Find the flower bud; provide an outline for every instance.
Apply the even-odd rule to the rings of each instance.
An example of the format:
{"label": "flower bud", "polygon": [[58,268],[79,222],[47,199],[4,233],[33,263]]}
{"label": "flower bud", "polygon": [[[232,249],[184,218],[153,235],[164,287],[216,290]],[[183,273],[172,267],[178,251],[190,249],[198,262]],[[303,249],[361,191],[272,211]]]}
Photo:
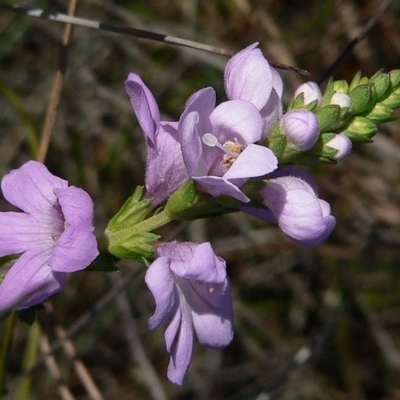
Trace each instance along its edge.
{"label": "flower bud", "polygon": [[370,113],[366,116],[369,120],[377,124],[390,121],[393,113],[393,110],[389,107],[383,103],[377,103]]}
{"label": "flower bud", "polygon": [[340,160],[350,152],[352,147],[352,143],[350,139],[345,135],[341,133],[336,135],[335,135],[333,139],[329,140],[325,145],[327,147],[335,149],[337,151],[333,158],[336,160]]}
{"label": "flower bud", "polygon": [[270,180],[260,192],[263,200],[263,204],[271,211],[282,231],[295,241],[301,244],[310,246],[319,244],[327,238],[334,228],[336,223],[335,219],[330,212],[330,207],[328,203],[318,198],[317,194],[311,186],[303,180],[296,177],[286,176]]}
{"label": "flower bud", "polygon": [[396,89],[400,87],[400,69],[396,70],[394,70],[389,72],[391,85],[393,89]]}
{"label": "flower bud", "polygon": [[344,107],[350,108],[352,107],[351,100],[349,96],[347,94],[337,92],[339,93],[334,93],[332,97],[331,96],[330,104],[333,105],[337,105],[342,108],[346,108]]}
{"label": "flower bud", "polygon": [[349,95],[351,100],[351,102],[353,109],[353,113],[356,115],[364,114],[371,110],[374,106],[376,101],[376,95],[374,86],[370,84],[360,85],[350,91]]}
{"label": "flower bud", "polygon": [[286,113],[281,120],[281,126],[283,133],[287,138],[288,142],[292,143],[297,149],[304,152],[313,147],[317,140],[319,135],[319,131],[318,120],[312,112],[305,110],[296,110]]}
{"label": "flower bud", "polygon": [[303,105],[307,105],[312,103],[316,101],[316,102],[318,106],[321,104],[322,100],[322,94],[317,84],[317,83],[311,81],[303,84],[299,86],[295,92],[294,96],[295,98],[302,94],[303,94],[304,98],[304,101]]}
{"label": "flower bud", "polygon": [[339,81],[334,81],[333,85],[333,89],[335,93],[343,93],[347,94],[348,92],[349,86],[347,81],[343,80],[337,80]]}
{"label": "flower bud", "polygon": [[154,251],[152,243],[157,240],[159,236],[146,231],[145,229],[137,229],[135,232],[135,227],[139,226],[145,219],[148,215],[151,209],[151,200],[147,199],[142,199],[143,191],[143,187],[138,187],[133,194],[124,204],[114,217],[110,220],[105,232],[109,242],[109,249],[110,253],[119,258],[132,258],[141,261],[148,259],[153,255]]}
{"label": "flower bud", "polygon": [[374,85],[376,93],[376,101],[379,102],[383,100],[389,96],[391,92],[392,87],[390,77],[391,76],[387,73],[378,72],[375,76],[370,79],[370,82]]}
{"label": "flower bud", "polygon": [[395,109],[400,107],[400,91],[398,88],[397,90],[393,92],[384,100],[380,103],[387,106],[392,109]]}
{"label": "flower bud", "polygon": [[377,128],[376,124],[370,121],[366,118],[361,116],[355,116],[349,125],[343,133],[347,136],[353,141],[364,143],[370,142],[370,138],[377,132]]}

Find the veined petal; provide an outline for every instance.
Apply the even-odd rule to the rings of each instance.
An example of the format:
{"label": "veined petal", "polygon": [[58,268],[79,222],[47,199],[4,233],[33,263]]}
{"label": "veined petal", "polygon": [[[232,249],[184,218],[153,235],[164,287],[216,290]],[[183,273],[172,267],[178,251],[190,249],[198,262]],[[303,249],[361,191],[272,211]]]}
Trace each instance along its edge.
{"label": "veined petal", "polygon": [[272,82],[273,88],[275,91],[278,97],[280,98],[282,97],[283,89],[283,81],[281,76],[275,68],[270,68],[272,76]]}
{"label": "veined petal", "polygon": [[245,178],[258,177],[265,175],[276,169],[278,165],[278,161],[274,153],[269,148],[262,146],[251,144],[249,144],[234,162],[227,172],[224,174],[223,178],[228,180]]}
{"label": "veined petal", "polygon": [[263,122],[260,114],[253,104],[242,100],[233,100],[222,103],[216,107],[209,117],[212,125],[212,133],[218,138],[219,142],[223,144],[226,140],[242,139],[246,144],[258,142],[261,138],[263,133]]}
{"label": "veined petal", "polygon": [[14,309],[27,308],[40,303],[63,288],[65,281],[65,274],[53,272],[47,263],[49,255],[48,252],[35,253],[33,252],[25,252],[15,263],[8,272],[0,285],[0,312],[7,312]]}
{"label": "veined petal", "polygon": [[42,219],[54,220],[59,212],[58,208],[57,198],[54,193],[54,189],[59,188],[67,188],[68,182],[51,174],[43,164],[35,161],[29,161],[17,169],[11,171],[2,178],[1,185],[1,189],[6,200],[23,211],[34,216],[38,216]]}
{"label": "veined petal", "polygon": [[[223,283],[226,279],[226,262],[221,258],[216,256],[209,242],[191,245],[187,243],[181,244],[176,244],[177,247],[176,252],[181,255],[184,263],[171,263],[171,270],[177,275],[183,278],[196,280],[197,281],[207,283]],[[185,255],[186,249],[190,253]]]}
{"label": "veined petal", "polygon": [[228,98],[232,100],[237,99],[245,100],[254,104],[258,110],[261,110],[267,103],[271,93],[273,85],[273,79],[271,69],[267,61],[260,50],[256,48],[257,42],[234,55],[228,62],[226,66],[224,75],[225,79],[225,87]]}
{"label": "veined petal", "polygon": [[160,119],[159,109],[153,95],[137,74],[130,73],[125,83],[126,90],[140,125],[148,139],[155,145],[155,135]]}
{"label": "veined petal", "polygon": [[145,181],[146,183],[147,197],[152,198],[152,203],[153,207],[160,204],[172,193],[186,181],[189,179],[183,157],[177,127],[177,123],[161,122],[157,134],[157,147],[152,146],[148,146],[146,177]]}
{"label": "veined petal", "polygon": [[203,176],[199,177],[192,177],[198,184],[201,189],[212,196],[216,197],[224,195],[230,196],[236,199],[245,203],[249,202],[250,200],[237,186],[230,182],[220,177],[214,176]]}
{"label": "veined petal", "polygon": [[261,191],[263,202],[275,215],[282,231],[294,240],[303,245],[316,245],[322,242],[327,238],[334,228],[336,222],[334,217],[330,215],[330,209],[325,202],[321,202],[311,187],[304,181],[298,178],[289,176],[287,177],[281,177],[270,181]]}
{"label": "veined petal", "polygon": [[205,346],[212,348],[219,348],[227,346],[231,341],[233,337],[233,315],[232,302],[229,281],[226,279],[224,283],[213,285],[207,293],[201,293],[205,288],[206,285],[195,284],[199,296],[195,299],[193,295],[191,299],[192,317],[195,332],[200,343]]}
{"label": "veined petal", "polygon": [[150,329],[154,329],[167,320],[178,307],[178,296],[174,285],[174,281],[169,269],[170,260],[166,257],[159,257],[151,264],[146,273],[145,278],[146,283],[153,295],[156,305],[156,309],[149,321],[149,325]]}
{"label": "veined petal", "polygon": [[2,256],[21,253],[31,249],[39,252],[44,249],[52,249],[55,243],[51,236],[52,232],[52,227],[40,223],[41,221],[36,219],[30,215],[20,212],[0,212],[0,257]]}
{"label": "veined petal", "polygon": [[270,97],[267,103],[264,108],[259,112],[263,118],[264,126],[264,131],[262,139],[267,138],[269,134],[273,125],[282,114],[283,110],[281,98],[278,95],[275,89],[273,89]]}
{"label": "veined petal", "polygon": [[48,263],[54,271],[63,272],[74,272],[86,268],[98,255],[97,242],[95,236],[92,232],[92,229],[88,229],[88,225],[71,225],[60,235],[56,243],[51,256],[48,261]]}
{"label": "veined petal", "polygon": [[181,309],[182,315],[181,314],[179,329],[170,350],[171,356],[167,373],[168,379],[175,384],[181,385],[189,367],[193,351],[193,325],[189,309]]}
{"label": "veined petal", "polygon": [[206,174],[206,169],[202,162],[202,144],[201,139],[198,134],[199,112],[191,112],[182,116],[179,122],[179,128],[182,151],[184,163],[185,163],[188,175],[192,177],[196,174],[202,173]]}
{"label": "veined petal", "polygon": [[[215,107],[216,99],[216,94],[214,88],[208,87],[199,90],[190,96],[186,103],[184,113],[183,111],[182,116],[195,111],[205,117],[205,123],[207,119]],[[209,125],[204,126],[200,125],[201,130],[209,131]]]}
{"label": "veined petal", "polygon": [[70,185],[68,188],[62,189],[55,189],[54,192],[58,199],[64,219],[69,225],[80,225],[93,232],[93,225],[94,205],[92,200],[88,193],[82,189]]}

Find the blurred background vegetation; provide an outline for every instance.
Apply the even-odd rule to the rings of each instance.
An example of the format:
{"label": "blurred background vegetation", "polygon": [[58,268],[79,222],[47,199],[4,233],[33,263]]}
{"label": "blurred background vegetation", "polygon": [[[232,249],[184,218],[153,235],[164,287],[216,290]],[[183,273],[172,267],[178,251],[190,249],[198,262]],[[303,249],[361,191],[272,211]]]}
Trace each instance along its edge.
{"label": "blurred background vegetation", "polygon": [[[226,259],[233,289],[235,316],[235,336],[231,345],[221,352],[197,347],[185,383],[181,388],[166,381],[167,356],[162,331],[148,332],[147,321],[154,311],[154,302],[143,281],[145,267],[133,261],[119,262],[120,273],[81,272],[71,276],[66,290],[52,298],[32,329],[17,320],[6,375],[6,399],[221,399],[400,400],[400,126],[397,120],[381,126],[373,144],[355,147],[353,153],[338,165],[312,167],[320,188],[320,197],[330,201],[338,226],[327,242],[313,249],[299,247],[285,238],[276,227],[239,214],[188,223],[176,223],[161,230],[166,239],[210,241],[218,255]],[[189,95],[202,87],[213,86],[224,100],[222,73],[227,59],[213,54],[77,27],[73,31],[68,51],[66,75],[45,164],[50,171],[89,191],[96,204],[96,231],[102,251],[107,248],[102,232],[108,221],[137,186],[144,184],[145,150],[143,136],[123,87],[129,71],[138,73],[154,93],[165,119],[177,120]],[[76,15],[163,33],[237,51],[257,41],[268,59],[305,68],[316,82],[340,55],[351,40],[378,13],[383,1],[369,0],[231,0],[79,0]],[[36,156],[54,76],[59,64],[63,24],[21,16],[0,9],[0,176]],[[394,0],[365,37],[333,73],[333,78],[350,80],[358,70],[368,77],[380,69],[389,70],[400,68],[400,2]],[[283,70],[286,101],[306,78]],[[68,12],[68,0],[28,2],[49,11]],[[40,355],[57,342],[53,357],[44,362]],[[24,370],[39,360],[35,369],[24,375]],[[5,335],[6,322],[0,324],[0,338]],[[70,341],[57,340],[69,331]],[[9,207],[2,199],[2,210]]]}

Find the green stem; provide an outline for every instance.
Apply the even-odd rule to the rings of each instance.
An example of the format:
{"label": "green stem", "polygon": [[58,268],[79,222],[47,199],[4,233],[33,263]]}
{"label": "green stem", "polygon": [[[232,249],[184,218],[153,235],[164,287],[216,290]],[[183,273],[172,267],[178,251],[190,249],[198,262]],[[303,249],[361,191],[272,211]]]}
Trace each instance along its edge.
{"label": "green stem", "polygon": [[[37,321],[31,325],[29,332],[28,340],[26,344],[25,352],[23,362],[23,369],[28,370],[32,367],[37,359],[38,350],[39,346],[38,346],[40,338],[41,332],[40,326]],[[21,400],[29,399],[30,397],[31,389],[33,381],[32,374],[24,377],[19,386],[15,398]]]}
{"label": "green stem", "polygon": [[130,237],[135,234],[151,232],[161,226],[165,225],[173,220],[165,210],[164,210],[159,213],[131,227],[127,228],[114,232],[107,231],[106,233],[109,239],[110,243],[115,243]]}
{"label": "green stem", "polygon": [[0,358],[0,399],[2,399],[5,393],[6,377],[6,372],[10,350],[11,350],[11,346],[16,318],[16,313],[12,312],[7,318],[5,325],[5,329],[3,331],[3,336],[1,341]]}

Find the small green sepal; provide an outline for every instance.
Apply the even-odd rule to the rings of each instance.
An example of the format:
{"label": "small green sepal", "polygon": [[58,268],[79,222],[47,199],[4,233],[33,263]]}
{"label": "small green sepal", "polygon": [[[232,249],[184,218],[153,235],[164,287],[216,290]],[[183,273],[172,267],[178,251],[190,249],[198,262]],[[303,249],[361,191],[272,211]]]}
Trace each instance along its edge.
{"label": "small green sepal", "polygon": [[171,194],[165,206],[165,211],[171,218],[175,219],[175,216],[179,215],[186,210],[192,208],[198,201],[198,193],[196,189],[195,183],[193,180],[189,180],[179,187],[175,192]]}
{"label": "small green sepal", "polygon": [[127,199],[127,200],[118,212],[113,216],[108,225],[107,230],[112,231],[125,229],[142,221],[147,217],[150,211],[151,201],[150,199],[142,199],[143,193],[143,187],[137,187],[134,192],[132,196]]}
{"label": "small green sepal", "polygon": [[375,87],[371,84],[364,84],[356,87],[349,92],[349,94],[353,108],[353,114],[358,115],[365,114],[372,110],[376,102],[376,96]]}
{"label": "small green sepal", "polygon": [[150,232],[146,232],[142,233],[137,233],[123,239],[109,244],[109,252],[115,256],[121,259],[134,259],[138,261],[143,262],[147,264],[154,254],[154,249],[153,245],[160,237],[160,236]]}
{"label": "small green sepal", "polygon": [[318,120],[320,131],[321,133],[325,132],[332,131],[332,126],[336,125],[340,119],[341,113],[341,109],[339,105],[331,104],[332,105],[327,105],[319,109],[315,114]]}

